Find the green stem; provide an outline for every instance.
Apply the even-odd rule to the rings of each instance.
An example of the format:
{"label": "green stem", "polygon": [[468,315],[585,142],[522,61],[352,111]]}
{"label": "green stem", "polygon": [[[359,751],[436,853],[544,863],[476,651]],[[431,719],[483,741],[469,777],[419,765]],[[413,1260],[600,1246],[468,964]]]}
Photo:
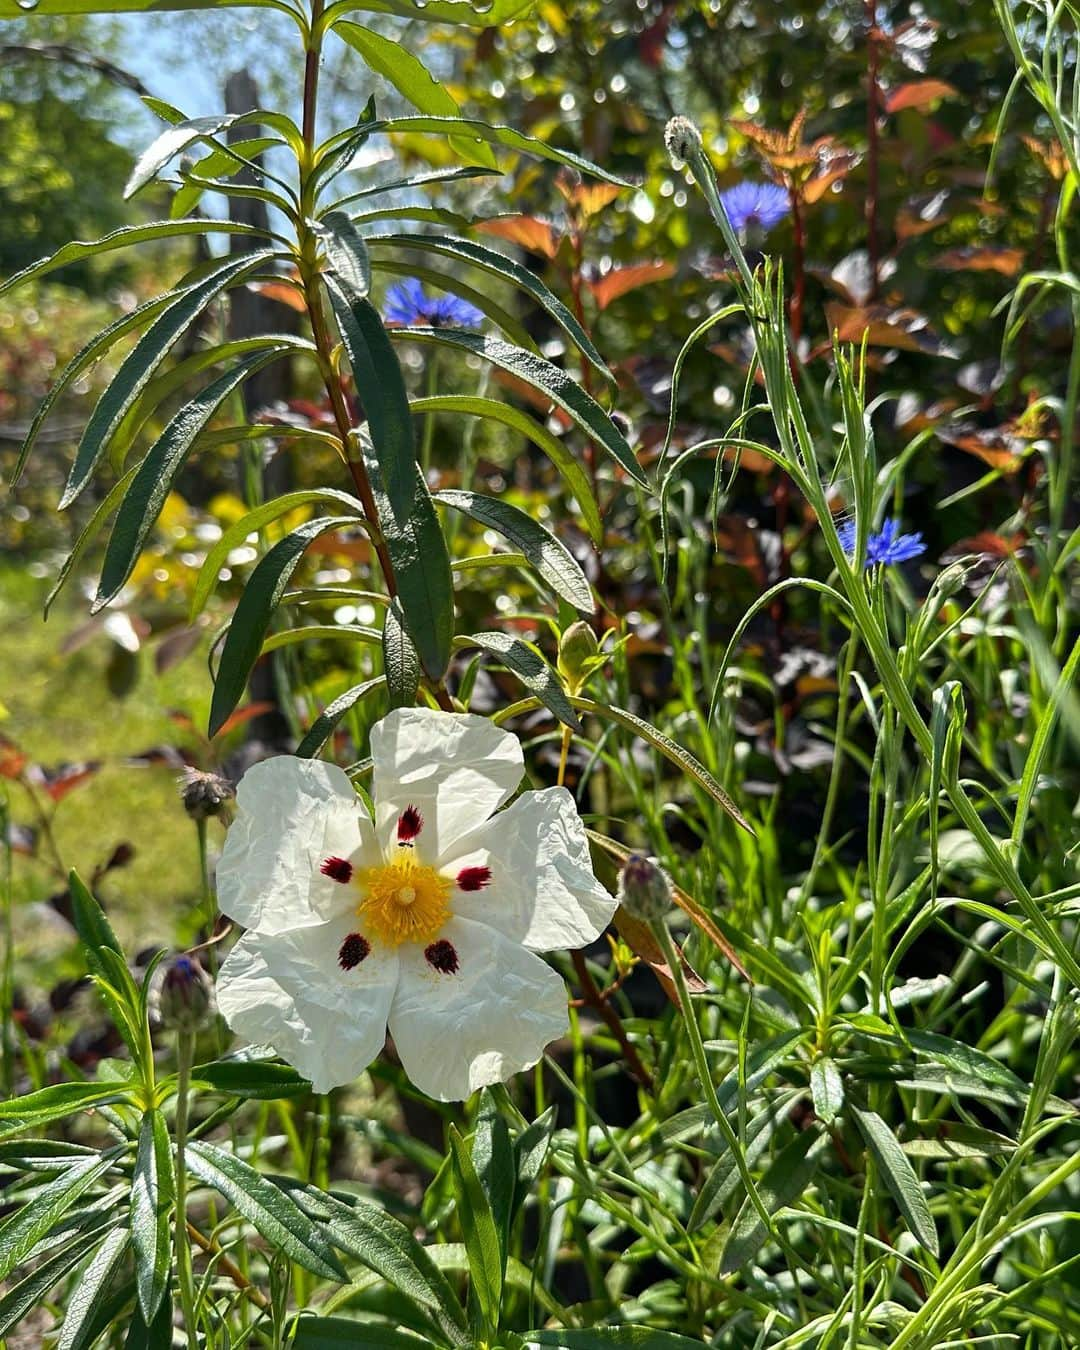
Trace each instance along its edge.
{"label": "green stem", "polygon": [[[419,457],[419,461],[425,480],[430,469],[436,418],[436,413],[429,413],[425,416]],[[438,370],[437,353],[433,351],[429,356],[426,363],[426,396],[430,398],[437,394],[438,380]]]}
{"label": "green stem", "polygon": [[175,1203],[175,1236],[177,1279],[182,1313],[189,1347],[194,1350],[198,1346],[195,1307],[193,1263],[187,1224],[186,1205],[187,1199],[186,1147],[188,1124],[190,1077],[194,1052],[194,1033],[182,1030],[177,1033],[177,1100],[175,1122],[176,1162]]}

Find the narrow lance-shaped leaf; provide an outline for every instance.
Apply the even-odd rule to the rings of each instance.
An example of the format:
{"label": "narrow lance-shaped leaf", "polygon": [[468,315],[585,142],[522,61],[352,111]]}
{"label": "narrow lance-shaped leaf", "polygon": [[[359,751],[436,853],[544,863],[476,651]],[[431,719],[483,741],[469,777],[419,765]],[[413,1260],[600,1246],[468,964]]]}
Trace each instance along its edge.
{"label": "narrow lance-shaped leaf", "polygon": [[124,416],[174,344],[195,319],[218,294],[272,257],[269,251],[261,250],[232,259],[214,270],[198,284],[189,288],[158,317],[125,359],[107,390],[98,402],[84,432],[60,502],[61,510],[71,504],[87,485],[98,461]]}
{"label": "narrow lance-shaped leaf", "polygon": [[453,507],[503,535],[529,562],[558,595],[583,614],[592,614],[594,607],[593,597],[587,578],[569,550],[552,534],[521,509],[500,499],[469,491],[446,488],[434,497],[439,503]]}
{"label": "narrow lance-shaped leaf", "polygon": [[456,1127],[450,1125],[451,1171],[460,1225],[462,1229],[469,1261],[470,1291],[485,1330],[490,1332],[497,1328],[501,1303],[504,1267],[497,1227],[487,1197],[476,1173],[468,1150]]}
{"label": "narrow lance-shaped leaf", "polygon": [[112,1167],[112,1158],[96,1157],[88,1162],[75,1164],[53,1181],[36,1192],[31,1202],[24,1205],[0,1225],[0,1280],[6,1280],[12,1270],[20,1264],[43,1236],[52,1231],[54,1227],[88,1189]]}
{"label": "narrow lance-shaped leaf", "polygon": [[212,737],[219,731],[239,702],[251,671],[259,655],[273,614],[297,565],[314,539],[333,529],[355,528],[356,522],[353,517],[329,517],[309,521],[293,530],[270,550],[255,568],[241,597],[229,627],[216,677],[209,724],[209,733]]}
{"label": "narrow lance-shaped leaf", "polygon": [[369,247],[387,246],[404,247],[433,252],[482,269],[525,290],[567,334],[597,370],[608,380],[615,381],[610,370],[585,330],[570,310],[533,272],[505,254],[470,240],[450,236],[391,234],[367,237]]}
{"label": "narrow lance-shaped leaf", "polygon": [[567,413],[584,432],[603,449],[639,484],[648,488],[649,482],[624,437],[601,406],[575,382],[570,375],[542,357],[492,337],[463,331],[418,327],[394,331],[396,336],[405,340],[444,344],[480,356],[543,393]]}
{"label": "narrow lance-shaped leaf", "polygon": [[395,599],[388,608],[384,617],[382,645],[384,670],[391,708],[411,707],[415,703],[419,687],[420,675],[420,665],[418,655],[405,626],[403,611],[399,600]]}
{"label": "narrow lance-shaped leaf", "polygon": [[236,115],[220,114],[189,119],[162,132],[138,158],[128,179],[123,195],[126,200],[153,179],[163,167],[188,146],[203,137],[215,135],[229,126],[236,120]]}
{"label": "narrow lance-shaped leaf", "polygon": [[223,1149],[203,1142],[189,1142],[187,1149],[188,1168],[192,1175],[219,1191],[255,1228],[268,1241],[307,1270],[324,1278],[344,1281],[348,1276],[317,1227],[285,1192],[249,1165]]}
{"label": "narrow lance-shaped leaf", "polygon": [[97,593],[91,612],[97,612],[121,590],[131,573],[148,536],[197,437],[223,402],[250,376],[289,349],[289,342],[283,341],[242,361],[216,380],[178,411],[143,460],[122,502],[106,552]]}
{"label": "narrow lance-shaped leaf", "polygon": [[144,1114],[140,1128],[130,1200],[130,1222],[139,1305],[146,1323],[152,1322],[167,1289],[171,1268],[171,1231],[170,1220],[173,1192],[173,1165],[169,1134],[162,1112],[156,1108]]}
{"label": "narrow lance-shaped leaf", "polygon": [[95,1338],[99,1315],[106,1304],[113,1279],[125,1256],[131,1236],[126,1228],[121,1227],[111,1230],[75,1284],[68,1298],[61,1332],[56,1344],[56,1350],[84,1350]]}
{"label": "narrow lance-shaped leaf", "polygon": [[915,1171],[895,1136],[881,1116],[874,1112],[852,1107],[852,1113],[870,1152],[909,1229],[922,1245],[936,1257],[939,1251],[938,1236],[930,1210]]}
{"label": "narrow lance-shaped leaf", "polygon": [[357,392],[366,413],[373,452],[379,467],[381,483],[395,520],[400,527],[404,525],[414,507],[416,455],[411,413],[401,368],[379,314],[365,297],[352,295],[339,272],[324,277],[352,369]]}
{"label": "narrow lance-shaped leaf", "polygon": [[31,1274],[7,1291],[0,1300],[0,1336],[4,1336],[25,1317],[30,1313],[41,1308],[46,1298],[64,1276],[85,1258],[85,1244],[82,1240],[72,1242],[54,1255],[36,1265]]}
{"label": "narrow lance-shaped leaf", "polygon": [[384,684],[384,677],[380,676],[363,682],[349,689],[332,701],[314,722],[299,744],[295,753],[300,758],[313,757],[318,754],[342,718],[361,700],[368,694]]}
{"label": "narrow lance-shaped leaf", "polygon": [[[810,1183],[815,1173],[824,1139],[814,1128],[801,1131],[775,1158],[758,1187],[758,1193],[769,1215],[797,1200]],[[725,1244],[720,1266],[721,1273],[729,1274],[743,1267],[752,1259],[768,1236],[765,1222],[747,1196],[733,1224]]]}
{"label": "narrow lance-shaped leaf", "polygon": [[[76,262],[143,242],[194,234],[224,233],[265,236],[266,231],[245,223],[196,217],[179,219],[121,228],[95,241],[73,241],[0,283],[0,296],[31,280]],[[6,17],[7,0],[0,0],[0,18]],[[53,9],[47,12],[80,12],[76,7],[69,10]],[[37,11],[44,14],[47,0],[43,0]]]}
{"label": "narrow lance-shaped leaf", "polygon": [[460,647],[475,646],[499,659],[531,693],[535,695],[561,722],[575,732],[581,733],[582,728],[571,703],[552,668],[537,650],[520,639],[499,631],[489,631],[462,637],[456,640]]}
{"label": "narrow lance-shaped leaf", "polygon": [[367,461],[380,524],[394,571],[404,623],[426,673],[433,679],[441,678],[449,662],[454,626],[453,583],[449,556],[439,520],[419,466],[414,470],[414,494],[411,514],[402,526],[397,523],[379,479],[379,466],[373,458]]}
{"label": "narrow lance-shaped leaf", "polygon": [[318,233],[323,245],[328,270],[338,278],[345,293],[352,300],[368,296],[371,284],[371,267],[366,242],[348,215],[341,211],[330,211],[318,223]]}
{"label": "narrow lance-shaped leaf", "polygon": [[552,462],[581,510],[583,522],[593,542],[599,546],[603,537],[603,525],[597,503],[585,471],[562,441],[545,426],[520,409],[494,399],[477,396],[440,395],[428,398],[414,399],[411,405],[415,416],[422,413],[447,412],[477,416],[497,421],[520,433],[542,450]]}

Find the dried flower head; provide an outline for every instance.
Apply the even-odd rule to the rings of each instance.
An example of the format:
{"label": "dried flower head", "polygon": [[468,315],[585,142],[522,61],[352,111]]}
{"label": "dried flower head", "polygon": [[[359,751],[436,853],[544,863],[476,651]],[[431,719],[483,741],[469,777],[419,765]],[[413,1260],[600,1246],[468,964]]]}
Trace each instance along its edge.
{"label": "dried flower head", "polygon": [[669,154],[673,159],[684,163],[689,162],[693,155],[701,152],[703,144],[701,132],[691,120],[684,116],[679,115],[670,119],[665,129],[665,143]]}
{"label": "dried flower head", "polygon": [[183,771],[179,779],[180,792],[185,811],[193,820],[203,820],[220,815],[224,804],[235,796],[235,788],[230,781],[219,775],[198,770],[188,765]]}
{"label": "dried flower head", "polygon": [[666,872],[652,859],[640,854],[631,854],[626,861],[619,877],[618,898],[620,903],[632,917],[648,922],[661,921],[673,906],[672,884]]}

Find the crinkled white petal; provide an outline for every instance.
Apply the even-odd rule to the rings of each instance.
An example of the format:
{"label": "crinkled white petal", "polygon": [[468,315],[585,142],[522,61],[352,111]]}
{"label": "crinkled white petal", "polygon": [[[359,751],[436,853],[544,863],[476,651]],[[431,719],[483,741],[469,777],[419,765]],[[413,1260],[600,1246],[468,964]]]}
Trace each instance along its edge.
{"label": "crinkled white petal", "polygon": [[373,827],[344,772],[334,764],[280,755],[252,766],[241,780],[237,793],[238,813],[228,832],[216,873],[218,898],[221,911],[247,928],[271,935],[328,919],[357,900],[353,890],[320,874],[320,866],[329,855],[353,860],[358,867],[378,863]]}
{"label": "crinkled white petal", "polygon": [[586,834],[571,794],[563,787],[523,793],[511,806],[458,842],[441,868],[447,875],[455,875],[465,867],[489,867],[491,884],[476,892],[455,891],[452,903],[456,915],[491,925],[506,936],[534,950],[578,948],[594,940],[612,919],[617,903],[593,875]]}
{"label": "crinkled white petal", "polygon": [[217,986],[217,1005],[233,1032],[250,1043],[271,1045],[279,1055],[310,1080],[315,1091],[323,1093],[356,1079],[380,1052],[384,1044],[388,1014],[400,974],[397,953],[372,941],[370,955],[350,972],[340,969],[337,956],[347,933],[361,930],[355,917],[342,916],[330,922],[270,937],[249,932],[236,943],[220,970]]}
{"label": "crinkled white petal", "polygon": [[453,943],[460,966],[455,974],[443,974],[431,968],[420,945],[399,948],[400,978],[389,1016],[390,1031],[407,1076],[421,1090],[437,1100],[460,1101],[481,1088],[504,1080],[536,1063],[547,1045],[567,1031],[567,993],[561,977],[540,958],[483,924],[456,917],[450,920],[438,936]]}
{"label": "crinkled white petal", "polygon": [[372,729],[370,741],[374,764],[373,783],[378,841],[386,849],[393,847],[399,815],[409,805],[417,807],[425,824],[414,844],[419,858],[433,864],[459,837],[488,818],[515,791],[525,771],[519,740],[480,716],[413,708],[393,710]]}

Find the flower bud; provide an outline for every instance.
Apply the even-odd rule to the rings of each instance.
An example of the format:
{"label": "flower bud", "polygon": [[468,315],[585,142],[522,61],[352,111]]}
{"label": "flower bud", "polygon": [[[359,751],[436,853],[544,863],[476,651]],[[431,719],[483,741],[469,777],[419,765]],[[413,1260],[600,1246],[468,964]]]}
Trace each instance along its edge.
{"label": "flower bud", "polygon": [[582,687],[589,673],[584,669],[586,662],[597,655],[599,649],[595,635],[590,625],[584,621],[578,620],[565,630],[560,639],[558,653],[558,669],[574,692]]}
{"label": "flower bud", "polygon": [[208,1022],[214,1010],[214,996],[213,983],[196,958],[181,954],[166,962],[157,997],[157,1008],[162,1025],[169,1029],[193,1033]]}
{"label": "flower bud", "polygon": [[224,804],[235,796],[235,789],[231,782],[217,774],[204,772],[188,766],[184,770],[179,780],[180,792],[185,811],[194,820],[199,821],[220,815]]}
{"label": "flower bud", "polygon": [[631,916],[645,922],[661,921],[673,906],[673,896],[671,881],[667,874],[655,861],[640,854],[633,854],[628,857],[619,877],[618,900]]}
{"label": "flower bud", "polygon": [[700,131],[690,119],[680,115],[670,119],[665,129],[665,142],[669,155],[674,159],[687,164],[696,153],[701,152],[703,143]]}

